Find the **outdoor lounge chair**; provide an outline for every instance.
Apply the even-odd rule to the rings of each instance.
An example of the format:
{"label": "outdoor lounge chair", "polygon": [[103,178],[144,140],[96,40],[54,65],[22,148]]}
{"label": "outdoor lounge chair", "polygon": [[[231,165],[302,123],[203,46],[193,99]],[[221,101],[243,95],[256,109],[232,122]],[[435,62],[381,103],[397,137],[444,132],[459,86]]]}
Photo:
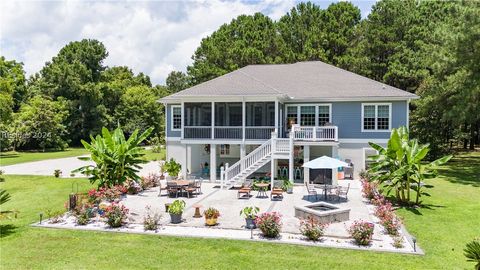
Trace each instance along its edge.
{"label": "outdoor lounge chair", "polygon": [[251,187],[252,185],[251,181],[247,181],[247,179],[244,184],[242,186],[238,191],[237,196],[238,199],[243,197],[242,194],[246,194],[248,199],[249,198],[251,197],[250,193],[252,189]]}
{"label": "outdoor lounge chair", "polygon": [[316,200],[318,200],[318,195],[316,190],[313,185],[311,185],[307,183],[305,183],[308,195],[308,197],[312,196],[314,195]]}
{"label": "outdoor lounge chair", "polygon": [[275,180],[273,184],[273,187],[271,193],[270,198],[272,201],[274,197],[278,199],[283,199],[283,181],[279,181]]}
{"label": "outdoor lounge chair", "polygon": [[336,191],[337,198],[339,201],[342,196],[346,199],[344,200],[348,200],[348,193],[350,185],[350,182],[347,187],[343,187],[339,186]]}

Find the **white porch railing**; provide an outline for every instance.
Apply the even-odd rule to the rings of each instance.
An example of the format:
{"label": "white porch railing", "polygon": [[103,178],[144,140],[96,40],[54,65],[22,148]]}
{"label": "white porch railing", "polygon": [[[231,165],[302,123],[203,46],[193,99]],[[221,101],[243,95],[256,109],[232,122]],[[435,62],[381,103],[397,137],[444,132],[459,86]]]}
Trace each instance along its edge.
{"label": "white porch railing", "polygon": [[260,140],[269,139],[271,138],[271,134],[275,131],[275,127],[273,126],[246,126],[245,129],[245,139],[250,140]]}
{"label": "white porch railing", "polygon": [[211,137],[211,127],[203,126],[185,126],[184,129],[183,138],[188,139],[210,139]]}
{"label": "white porch railing", "polygon": [[243,131],[242,132],[242,127],[234,126],[218,126],[214,127],[214,138],[217,139],[242,139],[242,135]]}
{"label": "white porch railing", "polygon": [[271,154],[272,138],[258,147],[242,159],[237,162],[231,166],[225,169],[225,180],[230,180],[240,174],[243,170],[247,169],[251,166],[256,164],[260,160],[270,155]]}
{"label": "white porch railing", "polygon": [[338,126],[327,126],[315,127],[294,125],[292,128],[293,135],[295,140],[313,141],[338,141]]}
{"label": "white porch railing", "polygon": [[275,140],[275,148],[274,152],[281,153],[289,153],[290,151],[290,139],[286,138],[278,138],[276,139]]}

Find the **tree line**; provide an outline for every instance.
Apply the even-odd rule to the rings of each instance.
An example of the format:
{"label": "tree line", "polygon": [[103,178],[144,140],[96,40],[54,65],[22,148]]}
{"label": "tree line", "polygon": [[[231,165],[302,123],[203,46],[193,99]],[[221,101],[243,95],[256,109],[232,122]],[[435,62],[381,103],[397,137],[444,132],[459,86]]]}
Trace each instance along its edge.
{"label": "tree line", "polygon": [[480,1],[400,1],[384,0],[376,3],[367,18],[362,19],[359,8],[348,2],[333,3],[324,10],[312,3],[299,3],[277,21],[259,13],[239,16],[204,38],[192,57],[192,64],[186,68],[186,72],[174,71],[168,75],[165,86],[152,86],[149,77],[141,73],[135,74],[127,67],[107,67],[102,63],[109,53],[100,41],[86,40],[69,43],[35,75],[26,80],[21,64],[1,58],[0,69],[2,92],[0,98],[2,107],[0,128],[15,134],[31,134],[35,131],[47,131],[57,136],[39,140],[26,136],[15,136],[7,140],[2,136],[2,147],[47,148],[77,143],[82,139],[99,132],[103,126],[112,129],[119,125],[128,133],[137,128],[145,130],[150,126],[155,127],[151,136],[162,137],[163,107],[155,101],[160,97],[206,81],[251,64],[293,63],[299,61],[319,60],[419,95],[421,99],[412,102],[410,123],[412,135],[424,143],[431,143],[431,156],[436,156],[461,143],[463,147],[473,149],[480,140],[480,64]]}

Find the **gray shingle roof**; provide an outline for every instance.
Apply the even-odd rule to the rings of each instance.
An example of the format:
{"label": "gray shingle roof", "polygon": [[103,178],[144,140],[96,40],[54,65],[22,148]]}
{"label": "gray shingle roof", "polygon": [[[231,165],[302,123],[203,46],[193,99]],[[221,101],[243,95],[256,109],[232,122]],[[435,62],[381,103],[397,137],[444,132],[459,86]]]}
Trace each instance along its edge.
{"label": "gray shingle roof", "polygon": [[418,98],[413,94],[402,90],[370,79],[319,61],[301,62],[291,64],[265,65],[250,65],[219,77],[184,90],[162,99],[166,101],[170,99],[180,99],[184,97],[226,96],[284,96],[294,99],[314,99],[319,100],[375,97],[376,98]]}

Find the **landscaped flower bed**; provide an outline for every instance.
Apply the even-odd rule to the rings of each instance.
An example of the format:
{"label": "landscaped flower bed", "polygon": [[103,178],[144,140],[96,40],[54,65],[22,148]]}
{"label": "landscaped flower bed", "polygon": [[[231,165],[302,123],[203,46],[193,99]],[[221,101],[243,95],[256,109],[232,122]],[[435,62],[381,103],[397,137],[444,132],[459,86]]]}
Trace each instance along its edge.
{"label": "landscaped flower bed", "polygon": [[275,212],[268,212],[262,214],[256,218],[255,222],[257,226],[261,231],[264,236],[268,238],[276,238],[279,236],[281,229],[282,225],[281,220],[281,216],[279,213]]}
{"label": "landscaped flower bed", "polygon": [[351,236],[355,241],[358,245],[360,245],[365,246],[370,244],[372,240],[374,229],[374,224],[369,222],[361,221],[355,221],[348,230]]}

